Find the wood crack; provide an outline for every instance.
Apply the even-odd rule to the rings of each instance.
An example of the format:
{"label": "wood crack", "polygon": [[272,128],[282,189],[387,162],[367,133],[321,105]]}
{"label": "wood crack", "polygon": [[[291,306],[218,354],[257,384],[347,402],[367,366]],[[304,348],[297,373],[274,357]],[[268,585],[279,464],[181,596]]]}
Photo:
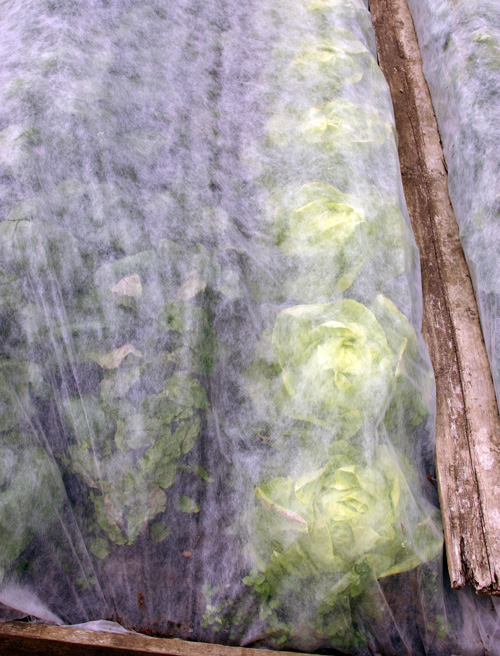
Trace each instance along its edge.
{"label": "wood crack", "polygon": [[399,139],[399,150],[405,195],[421,259],[424,306],[422,333],[428,346],[436,377],[436,465],[450,579],[453,587],[462,587],[469,581],[479,594],[500,594],[498,575],[500,568],[500,514],[497,509],[500,490],[497,473],[500,469],[500,421],[470,277],[460,244],[457,226],[447,191],[447,176],[441,144],[427,87],[422,72],[420,54],[406,0],[371,0],[370,4],[376,35],[379,60],[391,90]]}
{"label": "wood crack", "polygon": [[[436,260],[441,266],[438,266],[437,273],[445,306],[445,310],[451,330],[454,350],[456,358],[461,394],[465,401],[466,396],[462,361],[456,333],[456,328],[453,315],[450,309],[450,301],[448,291],[442,274],[442,251],[438,244],[436,233],[436,226],[434,221],[430,221],[429,226],[431,230],[430,240],[432,241],[433,249]],[[431,185],[430,177],[425,165],[425,160],[422,155],[418,140],[419,131],[415,124],[415,118],[418,122],[418,115],[414,116],[410,112],[406,112],[407,119],[412,131],[415,149],[418,159],[417,167],[422,178],[427,179],[427,184],[424,188],[427,204],[431,207],[431,200],[429,192]],[[478,583],[474,577],[474,572],[468,559],[464,537],[461,535],[460,548],[465,580],[476,587]],[[474,463],[470,438],[471,430],[468,416],[466,412],[464,414],[470,462],[470,467],[474,475],[475,485],[479,499],[481,498],[477,471]],[[482,504],[478,507],[483,538],[485,545],[487,565],[493,581],[494,573],[491,566],[488,550],[487,534],[485,526]],[[407,69],[403,67],[402,72],[405,78],[406,96],[410,96],[411,85],[408,78]],[[401,51],[400,41],[396,40],[401,57],[405,56]],[[443,155],[442,162],[445,167],[445,160]]]}

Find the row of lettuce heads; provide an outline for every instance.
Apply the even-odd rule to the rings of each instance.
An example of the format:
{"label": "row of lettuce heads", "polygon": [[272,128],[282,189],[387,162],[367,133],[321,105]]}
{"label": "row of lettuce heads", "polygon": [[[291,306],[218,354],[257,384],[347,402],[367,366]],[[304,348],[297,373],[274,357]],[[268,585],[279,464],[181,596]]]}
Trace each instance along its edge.
{"label": "row of lettuce heads", "polygon": [[[364,646],[377,632],[387,607],[379,582],[433,560],[440,554],[442,540],[439,515],[421,496],[421,485],[410,459],[415,460],[417,439],[432,444],[432,376],[424,348],[405,312],[418,327],[420,294],[413,237],[404,218],[393,118],[387,86],[370,49],[372,29],[362,2],[303,2],[296,22],[310,20],[309,38],[289,39],[275,47],[265,78],[272,90],[267,107],[266,138],[246,155],[267,194],[260,259],[269,275],[263,278],[258,296],[274,305],[244,376],[246,392],[253,404],[243,418],[255,417],[255,436],[277,447],[262,470],[243,524],[249,527],[248,559],[254,566],[243,582],[260,596],[261,632],[273,637],[271,642],[306,649],[329,645],[350,650]],[[433,608],[426,629],[436,638],[447,633],[435,581],[440,567],[434,563],[421,603]],[[228,610],[209,589],[210,609],[205,621],[217,623]],[[286,171],[286,189],[275,171]],[[418,624],[415,608],[408,612]]]}

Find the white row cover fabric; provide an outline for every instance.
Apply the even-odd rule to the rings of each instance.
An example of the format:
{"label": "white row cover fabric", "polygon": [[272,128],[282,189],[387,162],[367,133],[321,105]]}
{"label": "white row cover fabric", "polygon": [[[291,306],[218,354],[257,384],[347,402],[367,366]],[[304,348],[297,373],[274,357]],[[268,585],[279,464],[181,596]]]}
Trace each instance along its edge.
{"label": "white row cover fabric", "polygon": [[376,63],[373,31],[366,3],[354,0],[8,0],[0,7],[0,140],[1,146],[0,303],[0,617],[30,615],[62,623],[118,621],[127,629],[204,641],[356,654],[478,655],[500,643],[497,616],[489,602],[449,590],[442,562],[442,536],[434,477],[434,381],[419,330],[422,312],[418,258],[403,198],[389,90]]}
{"label": "white row cover fabric", "polygon": [[437,119],[448,169],[450,196],[460,229],[460,236],[475,290],[484,337],[490,362],[497,399],[500,399],[500,92],[500,3],[496,0],[407,0],[412,14],[422,55],[423,65]]}

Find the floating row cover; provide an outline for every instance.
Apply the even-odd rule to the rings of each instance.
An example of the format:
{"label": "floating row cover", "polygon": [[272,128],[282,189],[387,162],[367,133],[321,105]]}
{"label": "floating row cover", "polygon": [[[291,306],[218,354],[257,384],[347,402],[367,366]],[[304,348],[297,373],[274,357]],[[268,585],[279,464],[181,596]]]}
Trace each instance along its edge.
{"label": "floating row cover", "polygon": [[408,0],[413,17],[422,54],[424,68],[437,118],[449,174],[450,195],[460,229],[460,236],[474,286],[497,398],[500,398],[500,2],[496,0]]}
{"label": "floating row cover", "polygon": [[374,37],[366,1],[343,0],[6,0],[1,4],[0,75],[1,210],[0,237],[0,614],[3,619],[28,616],[64,624],[113,619],[129,629],[202,641],[357,654],[468,654],[499,653],[498,621],[490,602],[450,591],[442,561],[442,536],[433,470],[434,381],[420,331],[422,310],[418,258],[406,211],[399,170],[393,115],[387,86],[376,63]]}

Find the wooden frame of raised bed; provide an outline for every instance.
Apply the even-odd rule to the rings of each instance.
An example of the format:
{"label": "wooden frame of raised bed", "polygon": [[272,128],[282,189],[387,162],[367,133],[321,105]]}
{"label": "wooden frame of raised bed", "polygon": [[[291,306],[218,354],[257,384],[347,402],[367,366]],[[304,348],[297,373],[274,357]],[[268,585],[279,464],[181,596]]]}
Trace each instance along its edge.
{"label": "wooden frame of raised bed", "polygon": [[[500,496],[500,420],[470,277],[460,244],[457,225],[448,195],[446,170],[431,101],[423,74],[418,45],[406,0],[369,0],[375,30],[380,64],[390,86],[399,138],[399,153],[406,199],[421,259],[424,306],[423,335],[428,347],[436,376],[437,395],[436,448],[437,481],[442,510],[448,565],[452,587],[459,588],[469,582],[479,594],[500,594],[500,514],[497,507]],[[131,633],[120,634],[21,622],[0,623],[0,654],[45,654],[80,656],[155,654],[173,656],[270,656],[276,652],[149,637]]]}
{"label": "wooden frame of raised bed", "polygon": [[[120,634],[101,631],[93,631],[80,628],[51,626],[19,622],[9,622],[0,627],[0,654],[10,654],[22,656],[48,654],[55,656],[137,656],[141,654],[147,656],[275,656],[277,652],[266,650],[198,643],[174,639],[154,638],[133,633]],[[295,656],[289,652],[279,652],[280,656]]]}

